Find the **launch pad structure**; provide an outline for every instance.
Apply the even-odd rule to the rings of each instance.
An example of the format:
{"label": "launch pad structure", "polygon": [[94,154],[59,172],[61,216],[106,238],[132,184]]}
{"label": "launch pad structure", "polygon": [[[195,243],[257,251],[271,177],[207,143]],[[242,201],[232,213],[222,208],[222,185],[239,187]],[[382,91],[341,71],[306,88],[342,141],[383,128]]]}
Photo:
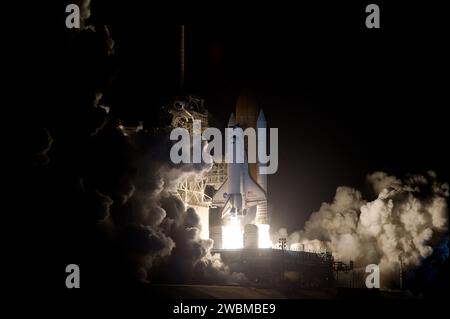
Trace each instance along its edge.
{"label": "launch pad structure", "polygon": [[[210,238],[209,225],[209,209],[212,204],[212,198],[207,194],[206,187],[212,187],[215,191],[222,185],[227,178],[227,164],[224,162],[220,163],[214,162],[211,169],[203,174],[193,174],[188,176],[179,183],[176,190],[173,194],[181,200],[187,208],[190,207],[194,208],[199,216],[202,227],[201,234],[201,239],[206,239]],[[162,112],[170,117],[169,122],[170,127],[175,128],[183,128],[189,131],[191,137],[193,133],[193,121],[198,120],[201,124],[202,134],[205,129],[209,127],[208,112],[204,105],[204,100],[198,97],[191,95],[185,95],[172,98],[167,105],[163,107]]]}
{"label": "launch pad structure", "polygon": [[230,249],[214,250],[211,252],[220,254],[222,260],[229,266],[232,271],[244,273],[248,279],[250,285],[266,287],[278,286],[283,284],[288,283],[304,288],[328,288],[334,286],[334,268],[333,270],[334,259],[330,253],[323,254],[319,254],[311,252],[285,250],[268,248],[268,249],[255,248],[255,249],[248,248],[246,249]]}
{"label": "launch pad structure", "polygon": [[[178,197],[184,202],[186,206],[194,208],[199,216],[202,227],[200,238],[206,239],[210,238],[209,229],[209,209],[212,203],[212,198],[206,194],[206,188],[209,186],[217,190],[227,177],[227,168],[225,163],[213,163],[213,167],[206,173],[202,175],[190,175],[178,184],[177,191],[174,195]],[[201,124],[202,132],[209,127],[208,112],[204,104],[204,99],[188,94],[184,94],[172,99],[169,104],[163,107],[163,112],[171,116],[170,125],[173,128],[184,128],[188,130],[191,136],[193,135],[193,126],[194,120],[199,120]],[[183,24],[180,29],[179,48],[179,72],[179,86],[180,92],[184,92],[185,70],[185,27]]]}

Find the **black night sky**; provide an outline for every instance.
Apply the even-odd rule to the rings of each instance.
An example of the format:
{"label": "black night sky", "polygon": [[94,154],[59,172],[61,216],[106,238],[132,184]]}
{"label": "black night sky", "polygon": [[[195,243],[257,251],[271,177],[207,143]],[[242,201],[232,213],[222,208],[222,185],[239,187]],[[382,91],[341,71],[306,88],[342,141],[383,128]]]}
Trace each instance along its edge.
{"label": "black night sky", "polygon": [[[365,29],[365,3],[324,4],[296,3],[291,5],[274,3],[263,6],[221,3],[193,7],[169,5],[165,6],[143,5],[143,0],[135,3],[93,0],[91,22],[95,24],[107,24],[114,43],[115,56],[105,60],[89,39],[72,51],[72,31],[64,28],[64,5],[55,6],[43,42],[50,42],[51,50],[45,50],[45,62],[41,65],[49,97],[47,104],[35,106],[33,116],[35,127],[47,127],[57,143],[62,140],[69,143],[59,149],[78,147],[69,127],[77,126],[78,116],[73,109],[86,98],[83,93],[87,87],[106,88],[102,101],[110,107],[112,115],[127,123],[143,120],[149,127],[157,122],[157,111],[165,99],[177,93],[178,25],[186,24],[186,92],[203,97],[214,124],[220,127],[224,126],[242,88],[251,87],[257,92],[258,104],[265,112],[269,127],[279,127],[279,170],[268,181],[272,228],[288,227],[289,231],[301,229],[311,213],[317,210],[322,202],[331,201],[338,186],[346,185],[361,189],[369,199],[373,195],[366,189],[365,178],[368,173],[382,171],[401,177],[409,173],[424,173],[433,169],[441,181],[449,181],[447,97],[443,98],[448,88],[443,81],[444,39],[437,19],[431,19],[428,10],[382,2],[381,30]],[[77,174],[68,166],[69,176]]]}

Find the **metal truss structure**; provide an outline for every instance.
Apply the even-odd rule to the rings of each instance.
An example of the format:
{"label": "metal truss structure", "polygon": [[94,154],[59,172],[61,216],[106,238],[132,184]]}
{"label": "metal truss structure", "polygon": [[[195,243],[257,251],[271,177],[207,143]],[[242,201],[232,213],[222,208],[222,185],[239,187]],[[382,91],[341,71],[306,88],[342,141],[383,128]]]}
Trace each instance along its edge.
{"label": "metal truss structure", "polygon": [[[210,171],[206,172],[202,175],[192,175],[183,180],[177,187],[177,196],[188,206],[210,207],[212,202],[212,198],[205,193],[207,185],[217,189],[227,179],[227,168],[226,163],[214,163]],[[187,129],[193,136],[193,120],[201,120],[202,133],[208,126],[208,112],[204,106],[204,100],[194,96],[188,95],[189,96],[178,97],[172,100],[166,108],[167,113],[171,115],[170,125],[173,127],[181,127]]]}

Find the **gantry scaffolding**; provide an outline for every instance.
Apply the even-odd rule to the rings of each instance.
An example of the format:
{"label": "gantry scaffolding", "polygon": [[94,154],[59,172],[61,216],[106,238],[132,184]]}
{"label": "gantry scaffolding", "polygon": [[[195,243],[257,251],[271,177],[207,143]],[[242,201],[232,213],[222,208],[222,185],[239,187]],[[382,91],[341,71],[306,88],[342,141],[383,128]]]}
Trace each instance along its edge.
{"label": "gantry scaffolding", "polygon": [[[212,202],[211,197],[206,194],[206,187],[210,186],[217,190],[227,178],[227,170],[226,163],[214,163],[211,169],[203,174],[194,175],[190,175],[178,184],[176,195],[188,206],[210,207]],[[171,100],[168,105],[162,109],[170,117],[169,121],[172,128],[179,127],[187,129],[192,137],[193,133],[193,120],[199,120],[201,124],[201,134],[209,126],[208,113],[204,105],[204,100],[191,95],[177,97]]]}

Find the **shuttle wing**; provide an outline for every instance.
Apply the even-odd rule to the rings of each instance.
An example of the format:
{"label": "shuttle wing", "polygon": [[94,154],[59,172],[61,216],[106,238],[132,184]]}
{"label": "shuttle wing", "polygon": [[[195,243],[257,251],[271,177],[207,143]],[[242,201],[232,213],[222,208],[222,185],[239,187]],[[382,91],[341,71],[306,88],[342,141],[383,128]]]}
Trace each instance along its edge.
{"label": "shuttle wing", "polygon": [[214,195],[212,199],[212,203],[213,205],[224,206],[225,202],[227,201],[229,196],[228,191],[229,188],[228,183],[229,183],[228,178],[220,187]]}

